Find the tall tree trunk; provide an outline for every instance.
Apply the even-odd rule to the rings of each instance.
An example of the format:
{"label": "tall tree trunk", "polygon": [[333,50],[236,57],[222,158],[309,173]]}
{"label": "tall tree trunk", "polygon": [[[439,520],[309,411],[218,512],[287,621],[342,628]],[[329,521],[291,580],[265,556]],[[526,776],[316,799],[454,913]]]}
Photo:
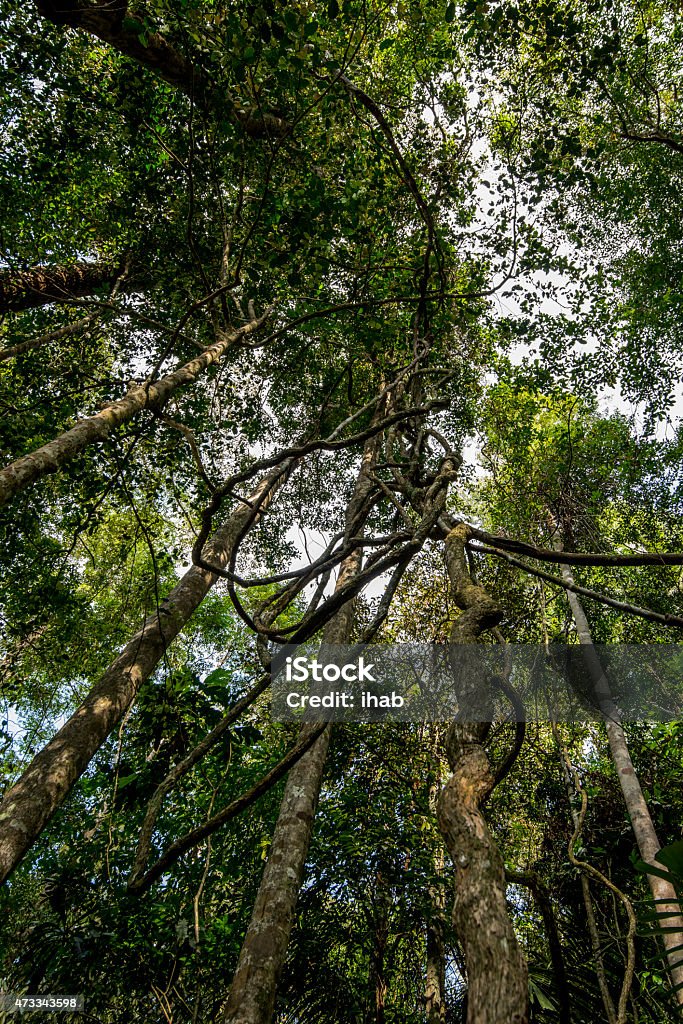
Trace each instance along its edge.
{"label": "tall tree trunk", "polygon": [[[141,685],[152,673],[169,645],[185,626],[218,577],[196,566],[192,566],[164,601],[158,612],[148,617],[141,630],[136,634],[106,671],[78,709],[45,747],[36,756],[18,781],[5,795],[0,806],[0,882],[4,881],[35,841],[87,766],[90,760],[133,702]],[[274,492],[286,478],[293,460],[288,460],[264,476],[246,504],[242,504],[214,534],[206,549],[206,558],[219,567],[227,564],[239,535],[252,518],[254,504],[262,510],[270,503]]]}
{"label": "tall tree trunk", "polygon": [[111,262],[78,262],[68,266],[60,267],[37,266],[23,271],[8,270],[0,273],[0,313],[17,312],[92,294],[97,288],[113,283],[122,269]]}
{"label": "tall tree trunk", "polygon": [[[445,971],[445,930],[446,892],[443,884],[444,864],[444,850],[441,844],[433,857],[434,880],[430,886],[429,897],[429,908],[426,925],[425,1007],[427,1024],[446,1024]],[[438,796],[441,786],[441,734],[440,723],[432,727],[430,744],[436,767],[435,775],[429,787],[428,799],[430,811],[436,816]]]}
{"label": "tall tree trunk", "polygon": [[[604,715],[609,747],[640,854],[645,863],[657,866],[656,855],[661,848],[648,807],[632,762],[619,711],[612,699],[609,684],[594,646],[589,624],[579,597],[571,591],[566,592],[587,669]],[[668,927],[678,931],[661,933],[671,975],[674,985],[683,985],[683,951],[673,952],[674,948],[683,944],[683,917],[673,886],[663,878],[647,875],[654,901],[671,901],[655,904],[660,911],[677,915],[664,919]],[[561,573],[565,582],[574,585],[573,575],[568,565],[561,564]],[[679,988],[676,994],[679,1005],[683,1006],[683,988]],[[555,548],[561,550],[561,541],[555,540]]]}
{"label": "tall tree trunk", "polygon": [[56,471],[90,445],[107,438],[115,428],[127,422],[146,407],[160,411],[176,391],[181,387],[194,382],[198,374],[219,360],[238,339],[254,331],[264,320],[253,321],[233,333],[227,334],[197,357],[154,383],[145,384],[134,388],[123,398],[108,405],[96,414],[80,421],[72,428],[33,452],[19,458],[0,471],[0,507],[42,476]]}
{"label": "tall tree trunk", "polygon": [[374,997],[374,1013],[373,1020],[374,1024],[385,1024],[386,1016],[386,999],[388,988],[386,973],[386,960],[388,936],[388,923],[385,909],[381,907],[375,926],[373,949],[371,957],[371,980]]}
{"label": "tall tree trunk", "polygon": [[[222,1024],[270,1024],[273,1014],[278,981],[285,958],[306,861],[331,733],[329,725],[307,754],[303,756],[288,775],[268,859],[245,936],[228,998],[221,1011]],[[346,513],[345,531],[347,536],[358,533],[367,513],[366,500],[373,486],[368,474],[375,462],[380,442],[377,436],[366,442],[360,470]],[[353,620],[353,602],[347,602],[324,628],[323,645],[341,645],[349,642]],[[359,548],[342,562],[336,585],[337,591],[358,573],[362,564],[362,555]],[[312,726],[304,724],[301,730],[301,739]]]}
{"label": "tall tree trunk", "polygon": [[[455,892],[453,922],[464,949],[468,979],[467,1004],[467,1024],[525,1024],[528,1020],[528,993],[526,964],[516,938],[507,906],[504,862],[483,816],[480,803],[492,790],[493,778],[484,745],[491,723],[455,721],[449,730],[446,741],[446,751],[452,774],[441,794],[438,805],[438,821],[455,868]],[[444,544],[453,600],[461,610],[451,629],[451,645],[475,644],[483,631],[496,625],[502,617],[502,611],[486,592],[471,579],[464,549],[470,533],[465,524],[459,524],[448,533]]]}
{"label": "tall tree trunk", "polygon": [[426,949],[425,1002],[427,1024],[446,1024],[445,978],[445,944],[444,940],[445,922],[444,918],[445,904],[443,889],[438,885],[433,887],[430,896],[431,912],[427,922]]}

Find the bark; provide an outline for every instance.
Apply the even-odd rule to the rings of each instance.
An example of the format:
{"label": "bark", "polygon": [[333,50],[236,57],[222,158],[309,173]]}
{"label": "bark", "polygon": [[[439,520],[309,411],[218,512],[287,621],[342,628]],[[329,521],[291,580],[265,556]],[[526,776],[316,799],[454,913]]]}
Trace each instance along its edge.
{"label": "bark", "polygon": [[431,893],[432,912],[427,923],[426,952],[425,1002],[427,1024],[445,1024],[446,1018],[445,983],[445,949],[444,934],[445,930],[443,893],[440,887]]}
{"label": "bark", "polygon": [[[427,917],[425,990],[425,1007],[427,1024],[446,1024],[445,936],[446,891],[442,881],[444,872],[444,851],[442,845],[434,856],[434,881],[430,884],[429,899],[430,908]],[[429,787],[429,809],[436,816],[438,795],[441,788],[440,751],[441,744],[440,729],[438,725],[432,731],[433,751],[436,768],[435,776]]]}
{"label": "bark", "polygon": [[371,959],[371,975],[374,1000],[374,1024],[385,1024],[386,1016],[386,1000],[388,988],[386,976],[386,960],[388,937],[388,924],[385,911],[380,916],[375,925],[373,949]]}
{"label": "bark", "polygon": [[0,349],[0,362],[4,361],[55,341],[72,336],[83,330],[94,321],[94,316],[91,315],[42,335],[17,344]]}
{"label": "bark", "polygon": [[[329,725],[311,749],[290,772],[287,779],[269,855],[245,937],[228,998],[219,1016],[223,1024],[270,1024],[273,1015],[277,985],[285,957],[293,924],[296,905],[303,877],[332,729]],[[362,463],[346,515],[345,531],[348,537],[359,533],[368,496],[373,486],[368,474],[376,459],[379,442],[376,437],[366,442]],[[325,627],[322,641],[327,645],[345,644],[349,641],[353,620],[353,603],[347,601]],[[362,563],[362,553],[357,549],[342,562],[335,590],[339,590],[359,573]],[[301,740],[315,725],[303,724],[300,734]]]}
{"label": "bark", "polygon": [[[594,646],[589,624],[582,605],[576,593],[568,590],[567,595],[585,662],[604,716],[610,751],[641,858],[645,863],[661,867],[655,858],[661,848],[648,807],[632,762],[619,711],[612,699],[609,684]],[[677,915],[665,919],[666,927],[679,930],[662,933],[662,939],[673,984],[683,986],[683,952],[673,952],[674,948],[683,944],[683,917],[673,886],[663,878],[647,875],[654,901],[668,901],[654,904],[661,912]],[[571,569],[566,565],[561,565],[561,573],[566,583],[573,584]],[[676,994],[679,1005],[683,1006],[683,987]]]}
{"label": "bark", "polygon": [[[158,612],[148,617],[141,630],[136,634],[106,671],[78,709],[45,747],[38,753],[17,783],[6,793],[0,805],[0,882],[7,878],[56,812],[96,752],[130,707],[144,681],[151,675],[169,645],[185,626],[218,577],[196,566],[192,566],[164,601]],[[263,477],[249,499],[250,505],[241,504],[224,525],[216,531],[207,548],[207,554],[216,565],[223,566],[229,561],[234,545],[254,515],[253,506],[265,509],[290,469],[290,460]]]}
{"label": "bark", "polygon": [[[507,906],[504,862],[483,816],[481,804],[491,791],[494,780],[483,744],[490,726],[488,722],[456,722],[448,730],[446,750],[452,774],[441,794],[438,804],[438,822],[455,867],[455,892],[453,922],[464,949],[468,980],[466,1024],[528,1024],[528,993],[526,964],[516,938]],[[461,612],[453,624],[449,641],[454,645],[476,643],[483,630],[494,627],[502,617],[502,611],[487,593],[471,579],[465,555],[465,545],[470,535],[466,524],[458,524],[446,537],[446,556],[452,595]]]}
{"label": "bark", "polygon": [[288,130],[288,125],[283,119],[269,113],[245,110],[227,94],[217,95],[205,73],[174,48],[160,33],[149,31],[142,19],[128,12],[125,0],[96,0],[92,3],[85,3],[80,0],[35,0],[37,10],[43,17],[57,25],[65,25],[88,32],[148,69],[195,100],[220,103],[221,113],[225,113],[254,138],[281,136]]}
{"label": "bark", "polygon": [[0,274],[0,313],[17,312],[90,295],[100,287],[113,283],[121,271],[119,267],[109,262],[79,262],[65,267],[38,266],[24,271],[7,270]]}
{"label": "bark", "polygon": [[106,439],[114,429],[127,422],[144,409],[161,410],[178,389],[193,382],[201,372],[219,360],[237,340],[255,330],[263,321],[257,320],[222,338],[194,359],[154,383],[145,384],[131,389],[125,397],[106,406],[94,415],[78,421],[72,428],[33,452],[19,458],[0,471],[0,507],[44,475],[58,471],[61,466],[70,461],[90,445]]}

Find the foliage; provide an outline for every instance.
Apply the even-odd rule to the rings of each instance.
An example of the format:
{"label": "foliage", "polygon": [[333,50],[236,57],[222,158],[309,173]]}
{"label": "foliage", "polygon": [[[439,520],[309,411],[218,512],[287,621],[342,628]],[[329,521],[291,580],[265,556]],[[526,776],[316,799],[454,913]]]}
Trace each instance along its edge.
{"label": "foliage", "polygon": [[[550,548],[559,535],[570,552],[612,555],[683,550],[683,433],[675,415],[683,349],[681,17],[666,0],[492,0],[305,3],[147,0],[126,5],[78,4],[54,17],[54,4],[0,4],[0,289],[31,273],[101,263],[112,271],[86,294],[30,287],[27,309],[4,308],[0,329],[0,446],[4,464],[16,463],[143,385],[149,389],[218,343],[221,356],[175,388],[165,404],[151,402],[96,441],[75,449],[0,508],[0,764],[9,788],[146,621],[163,621],[169,594],[199,568],[196,537],[230,523],[271,460],[293,458],[268,509],[240,535],[231,563],[139,686],[139,693],[2,891],[0,986],[5,991],[87,992],[87,1012],[101,1021],[214,1021],[226,997],[277,818],[281,783],[179,858],[144,892],[128,886],[144,816],[161,782],[237,705],[263,673],[264,649],[317,622],[307,639],[320,639],[337,557],[314,569],[332,537],[363,539],[364,588],[355,598],[355,636],[374,628],[376,642],[446,642],[456,614],[443,558],[444,523],[463,520],[495,539]],[[442,728],[349,726],[336,732],[276,1009],[277,1021],[424,1022],[429,928],[441,927],[448,1022],[466,1020],[467,963],[449,916],[450,880],[434,806],[447,775]],[[567,858],[573,813],[553,731],[537,723],[485,808],[510,873],[531,872],[547,891],[563,949],[574,1024],[605,1018],[578,874]],[[294,727],[273,721],[263,693],[165,794],[152,830],[151,860],[258,782],[296,742]],[[580,854],[641,906],[641,920],[654,923],[633,836],[601,728],[567,724],[558,732],[589,801]],[[680,565],[576,565],[594,638],[600,644],[677,642],[666,615],[683,616]],[[489,556],[475,537],[467,550],[472,575],[506,610],[500,631],[509,644],[573,644],[577,637],[562,586],[532,574],[536,561]],[[626,725],[631,755],[660,840],[662,870],[679,886],[682,738],[680,723]],[[567,1024],[545,919],[532,887],[510,882],[508,906],[528,961],[531,1021]],[[662,1021],[675,1012],[651,928],[638,938],[629,1022]],[[623,974],[623,925],[608,890],[591,883],[608,986],[616,996]],[[379,423],[371,495],[358,522],[347,518],[366,437]],[[445,508],[419,533],[446,455],[460,462]],[[486,746],[495,770],[516,742],[513,724],[495,723]],[[397,562],[402,574],[385,621],[381,601]],[[373,550],[388,559],[387,570],[371,580]]]}

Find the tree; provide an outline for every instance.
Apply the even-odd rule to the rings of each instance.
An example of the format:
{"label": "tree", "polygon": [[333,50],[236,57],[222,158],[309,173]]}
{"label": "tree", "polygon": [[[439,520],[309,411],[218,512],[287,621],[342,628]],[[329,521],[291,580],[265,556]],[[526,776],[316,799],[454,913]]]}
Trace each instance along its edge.
{"label": "tree", "polygon": [[[36,920],[3,943],[10,984],[76,986],[81,963],[100,1019],[281,1021],[319,1014],[326,979],[341,979],[358,1019],[563,1020],[568,991],[577,1022],[612,1004],[620,1020],[662,1010],[669,998],[627,935],[605,942],[605,892],[592,883],[590,935],[571,884],[588,873],[627,906],[643,892],[607,810],[587,792],[580,773],[596,771],[598,795],[612,784],[581,744],[600,746],[597,730],[556,730],[582,810],[573,822],[551,731],[462,718],[445,728],[378,732],[271,723],[263,701],[279,646],[307,642],[450,641],[461,702],[472,696],[464,648],[495,643],[547,645],[576,639],[558,592],[588,603],[596,641],[661,643],[681,626],[680,440],[647,433],[667,404],[678,353],[677,218],[637,214],[650,188],[679,201],[678,99],[665,77],[679,68],[676,21],[667,6],[534,4],[329,3],[321,6],[93,2],[2,7],[3,206],[0,348],[3,672],[8,785],[0,809],[0,856],[11,908],[37,907]],[[596,404],[616,379],[612,338],[626,357],[619,384],[631,399],[647,399],[642,437],[623,416],[599,417]],[[369,836],[335,845],[330,820],[353,838],[362,813],[355,770],[373,777]],[[614,845],[591,870],[577,845],[601,823]],[[527,768],[535,751],[559,836],[550,835]],[[439,827],[454,866],[455,910],[447,921]],[[592,955],[602,991],[567,981]],[[543,839],[526,859],[518,836],[528,826]],[[406,856],[402,864],[380,838],[382,820]],[[651,296],[636,254],[651,268],[663,261]],[[535,293],[568,297],[567,311],[541,305]],[[467,441],[478,434],[481,454],[468,476]],[[671,817],[657,824],[664,845],[674,840]],[[141,963],[128,1008],[124,979]],[[549,522],[561,525],[563,550],[554,550]],[[535,360],[514,359],[519,337]],[[329,880],[335,849],[344,877]],[[590,338],[592,350],[576,359],[574,347]]]}

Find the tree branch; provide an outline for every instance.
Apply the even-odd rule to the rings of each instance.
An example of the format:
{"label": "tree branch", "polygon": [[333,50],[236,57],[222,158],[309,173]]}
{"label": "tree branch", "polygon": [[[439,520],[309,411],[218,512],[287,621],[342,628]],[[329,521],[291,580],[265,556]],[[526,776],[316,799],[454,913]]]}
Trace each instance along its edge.
{"label": "tree branch", "polygon": [[[683,553],[673,552],[646,552],[629,555],[557,551],[538,547],[515,539],[491,534],[469,525],[470,536],[498,549],[503,549],[540,560],[549,562],[591,566],[616,566],[683,565]],[[445,521],[450,522],[450,517],[444,517]]]}
{"label": "tree branch", "polygon": [[220,104],[222,112],[227,112],[233,122],[254,138],[280,137],[290,130],[285,120],[272,114],[243,109],[225,90],[219,94],[204,72],[173,47],[160,33],[150,31],[147,22],[128,12],[125,0],[99,0],[90,5],[79,0],[35,0],[37,10],[46,19],[57,25],[65,25],[88,32],[148,69],[189,96],[202,100],[209,106]]}
{"label": "tree branch", "polygon": [[645,135],[632,132],[624,131],[620,133],[620,137],[630,141],[649,142],[659,144],[679,154],[683,154],[683,143],[682,143],[659,131],[649,135]]}
{"label": "tree branch", "polygon": [[683,628],[683,617],[678,616],[667,613],[661,613],[612,598],[598,592],[568,581],[530,566],[524,562],[505,552],[489,546],[471,546],[473,550],[481,553],[493,555],[530,574],[567,590],[592,599],[620,611],[671,627]]}
{"label": "tree branch", "polygon": [[253,703],[266,689],[270,683],[270,673],[267,673],[225,714],[221,720],[184,759],[174,766],[159,785],[150,799],[141,828],[134,863],[128,884],[129,887],[134,888],[146,865],[149,855],[154,826],[166,794],[174,788],[182,777],[188,773],[218,742],[229,728]]}
{"label": "tree branch", "polygon": [[87,296],[101,286],[112,283],[122,271],[120,266],[110,262],[88,262],[82,261],[66,266],[38,266],[18,271],[10,269],[0,273],[0,313],[21,311],[60,302],[66,299]]}
{"label": "tree branch", "polygon": [[107,438],[115,428],[129,421],[138,413],[147,408],[159,411],[179,388],[194,382],[198,374],[221,359],[228,349],[244,336],[258,328],[264,322],[262,318],[244,326],[203,351],[199,356],[154,383],[147,383],[132,389],[121,399],[106,406],[94,415],[81,420],[72,428],[36,450],[16,460],[0,471],[0,507],[42,476],[56,471],[90,445]]}
{"label": "tree branch", "polygon": [[327,727],[328,722],[319,722],[290,750],[280,762],[248,790],[215,815],[183,837],[170,845],[164,853],[152,866],[143,877],[129,883],[129,887],[136,892],[144,891],[166,871],[183,854],[197,845],[223,825],[246,809],[262,795],[276,784],[289,770],[312,746]]}

